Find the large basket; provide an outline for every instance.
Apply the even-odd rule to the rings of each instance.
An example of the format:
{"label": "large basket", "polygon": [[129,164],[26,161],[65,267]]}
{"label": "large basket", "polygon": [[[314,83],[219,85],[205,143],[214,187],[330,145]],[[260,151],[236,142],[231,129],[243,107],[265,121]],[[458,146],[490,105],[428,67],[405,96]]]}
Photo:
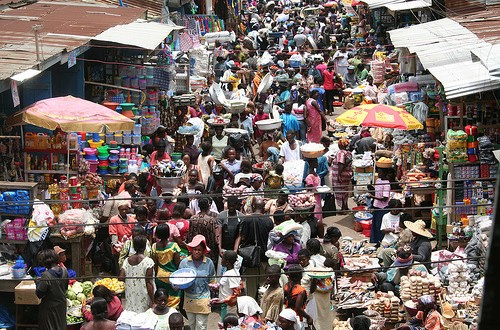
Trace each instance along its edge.
{"label": "large basket", "polygon": [[393,164],[391,161],[391,163],[381,162],[377,161],[376,164],[377,167],[380,168],[392,168]]}
{"label": "large basket", "polygon": [[317,158],[323,155],[324,154],[324,150],[319,150],[321,151],[302,151],[302,154],[304,158],[308,158],[310,159]]}
{"label": "large basket", "polygon": [[175,188],[182,183],[182,177],[162,177],[156,176],[156,180],[159,186],[164,189],[173,189]]}

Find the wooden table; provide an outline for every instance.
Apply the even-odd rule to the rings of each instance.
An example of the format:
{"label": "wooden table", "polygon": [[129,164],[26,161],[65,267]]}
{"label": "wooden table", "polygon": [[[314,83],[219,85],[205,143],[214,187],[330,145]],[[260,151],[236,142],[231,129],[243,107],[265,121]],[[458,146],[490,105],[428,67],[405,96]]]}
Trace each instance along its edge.
{"label": "wooden table", "polygon": [[[82,272],[82,261],[83,257],[82,252],[82,241],[83,237],[72,238],[66,240],[60,236],[51,236],[50,238],[51,242],[55,245],[62,245],[63,248],[69,244],[71,252],[71,268],[75,271],[77,276],[85,275]],[[21,246],[26,245],[27,241],[10,240],[6,239],[0,239],[0,243],[16,245]]]}

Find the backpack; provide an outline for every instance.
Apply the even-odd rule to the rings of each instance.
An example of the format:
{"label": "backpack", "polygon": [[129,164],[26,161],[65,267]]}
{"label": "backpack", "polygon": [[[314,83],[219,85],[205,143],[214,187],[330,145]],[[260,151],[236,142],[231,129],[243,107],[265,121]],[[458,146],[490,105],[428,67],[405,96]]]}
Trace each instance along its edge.
{"label": "backpack", "polygon": [[313,77],[314,81],[314,83],[319,84],[317,85],[322,85],[323,83],[323,76],[322,76],[320,71],[319,70],[315,68],[311,68],[308,72],[308,75]]}

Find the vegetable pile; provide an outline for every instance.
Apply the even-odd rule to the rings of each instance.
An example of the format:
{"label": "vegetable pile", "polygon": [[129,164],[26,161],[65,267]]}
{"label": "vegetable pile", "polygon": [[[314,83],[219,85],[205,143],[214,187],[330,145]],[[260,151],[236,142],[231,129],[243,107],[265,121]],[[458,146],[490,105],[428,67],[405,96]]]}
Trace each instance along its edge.
{"label": "vegetable pile", "polygon": [[308,208],[314,206],[315,204],[314,194],[304,191],[297,194],[288,196],[288,201],[291,207],[294,208]]}

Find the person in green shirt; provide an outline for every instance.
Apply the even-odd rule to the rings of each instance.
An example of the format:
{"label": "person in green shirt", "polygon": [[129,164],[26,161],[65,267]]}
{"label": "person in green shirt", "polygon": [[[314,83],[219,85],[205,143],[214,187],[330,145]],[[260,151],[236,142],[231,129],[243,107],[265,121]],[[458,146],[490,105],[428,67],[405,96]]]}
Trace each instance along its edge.
{"label": "person in green shirt", "polygon": [[357,65],[356,74],[360,82],[365,80],[368,77],[369,73],[364,64],[362,63],[360,63]]}

